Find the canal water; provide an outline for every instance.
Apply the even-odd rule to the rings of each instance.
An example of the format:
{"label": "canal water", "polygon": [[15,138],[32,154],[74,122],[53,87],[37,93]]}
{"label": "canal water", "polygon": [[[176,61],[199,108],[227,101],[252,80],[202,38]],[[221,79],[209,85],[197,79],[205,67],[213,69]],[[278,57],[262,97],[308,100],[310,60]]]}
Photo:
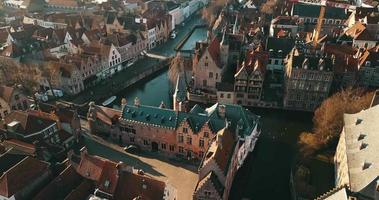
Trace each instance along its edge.
{"label": "canal water", "polygon": [[171,108],[172,106],[172,99],[170,93],[170,86],[168,76],[168,70],[165,70],[158,73],[151,77],[147,80],[143,80],[122,91],[118,95],[117,93],[117,98],[115,102],[114,108],[120,108],[120,103],[122,98],[126,98],[128,104],[133,104],[136,97],[139,98],[142,105],[159,106],[163,100],[166,107]]}
{"label": "canal water", "polygon": [[[250,108],[252,112],[261,116],[262,132],[258,142],[254,153],[250,155],[249,164],[241,168],[232,187],[231,199],[238,199],[245,198],[269,200],[272,199],[290,199],[290,192],[289,179],[291,166],[297,151],[297,138],[302,131],[310,131],[312,124],[312,114],[308,113],[254,108]],[[119,108],[121,100],[121,98],[126,98],[129,104],[133,104],[135,98],[138,97],[142,105],[158,106],[163,101],[167,107],[172,107],[172,98],[170,92],[171,89],[169,83],[167,70],[158,73],[146,80],[139,82],[133,86],[126,89],[118,94],[114,107]],[[204,34],[199,34],[199,37],[204,37]],[[205,38],[198,38],[193,41],[204,39]],[[173,52],[173,49],[168,50]],[[172,52],[165,52],[171,54]]]}
{"label": "canal water", "polygon": [[[250,156],[248,167],[243,167],[237,176],[231,194],[232,199],[240,199],[244,197],[249,197],[253,199],[290,199],[289,178],[292,163],[297,151],[297,139],[299,134],[303,131],[310,131],[312,124],[312,114],[308,113],[254,108],[249,109],[254,113],[261,116],[262,128],[262,133],[256,147],[256,151]],[[155,106],[159,106],[162,100],[167,107],[172,107],[172,102],[167,71],[163,71],[150,79],[141,82],[125,90],[119,94],[118,103],[123,96],[127,99],[128,103],[132,104],[136,96],[140,98],[141,104]]]}

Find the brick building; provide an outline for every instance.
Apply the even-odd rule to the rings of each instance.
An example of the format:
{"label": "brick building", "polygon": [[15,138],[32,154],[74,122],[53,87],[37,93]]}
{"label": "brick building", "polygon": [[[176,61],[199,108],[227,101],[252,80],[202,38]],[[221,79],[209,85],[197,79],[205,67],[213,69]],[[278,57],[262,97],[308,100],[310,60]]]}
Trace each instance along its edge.
{"label": "brick building", "polygon": [[316,49],[311,50],[313,47],[306,44],[299,44],[288,54],[287,62],[285,66],[284,85],[284,108],[298,110],[312,111],[320,105],[324,99],[328,97],[333,79],[333,62],[331,56],[327,55],[323,55],[320,46]]}

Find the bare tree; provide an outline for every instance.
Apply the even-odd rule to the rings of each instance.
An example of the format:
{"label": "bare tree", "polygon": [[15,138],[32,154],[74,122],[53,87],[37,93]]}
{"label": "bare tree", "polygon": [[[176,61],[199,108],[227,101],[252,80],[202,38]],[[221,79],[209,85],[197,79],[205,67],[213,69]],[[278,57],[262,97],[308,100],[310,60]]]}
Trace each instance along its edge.
{"label": "bare tree", "polygon": [[346,113],[351,114],[356,113],[364,109],[367,109],[370,105],[371,100],[373,96],[373,92],[367,92],[361,88],[356,89],[349,88],[335,94],[324,101],[319,108],[316,109],[313,119],[313,133],[304,132],[300,134],[299,141],[300,149],[301,153],[305,156],[311,155],[317,151],[330,147],[336,144],[337,142],[343,127],[343,115]]}
{"label": "bare tree", "polygon": [[48,84],[50,90],[54,98],[56,98],[56,96],[53,90],[52,82],[53,82],[56,77],[57,73],[58,73],[58,69],[56,68],[54,63],[50,62],[44,64],[39,66],[40,71],[41,69],[41,74],[42,78],[46,80]]}
{"label": "bare tree", "polygon": [[219,13],[224,6],[228,3],[233,2],[233,0],[212,0],[214,1],[210,2],[208,6],[202,10],[202,18],[206,20],[210,26],[211,25],[212,25],[216,18]]}
{"label": "bare tree", "polygon": [[23,64],[9,58],[4,57],[0,57],[0,82],[1,84],[12,85],[22,85],[25,90],[30,94],[37,85],[38,87],[38,81],[39,71],[37,67],[31,64]]}
{"label": "bare tree", "polygon": [[169,73],[168,71],[169,79],[172,85],[174,85],[178,76],[182,71],[183,73],[184,68],[182,60],[183,59],[179,56],[181,55],[175,55],[177,56],[173,58],[169,67]]}

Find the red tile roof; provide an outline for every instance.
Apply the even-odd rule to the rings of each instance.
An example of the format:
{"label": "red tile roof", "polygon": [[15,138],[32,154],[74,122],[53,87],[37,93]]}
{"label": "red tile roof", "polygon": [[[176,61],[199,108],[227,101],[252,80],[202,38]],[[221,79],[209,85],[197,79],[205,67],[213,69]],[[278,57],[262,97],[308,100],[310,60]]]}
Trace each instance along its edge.
{"label": "red tile roof", "polygon": [[91,156],[86,153],[83,153],[81,157],[81,159],[80,163],[77,167],[76,169],[79,174],[85,178],[91,180],[96,181],[100,180],[102,172],[102,169],[105,164],[105,160],[98,157]]}
{"label": "red tile roof", "polygon": [[115,200],[131,200],[136,197],[140,196],[145,200],[149,200],[162,199],[163,197],[165,187],[165,183],[151,178],[130,172],[126,171],[119,171],[119,164],[112,161],[95,156],[88,155],[85,151],[81,156],[81,160],[77,168],[78,173],[82,175],[85,178],[95,181],[97,187],[102,191],[113,195]]}
{"label": "red tile roof", "polygon": [[20,123],[20,126],[17,127],[16,130],[18,133],[26,135],[32,134],[40,131],[50,126],[54,123],[56,123],[55,119],[40,115],[38,111],[15,111],[7,115],[4,119],[4,125],[6,125],[12,122],[16,121]]}
{"label": "red tile roof", "polygon": [[44,103],[40,103],[39,105],[39,109],[44,112],[49,113],[53,113],[58,116],[59,120],[63,123],[71,123],[73,119],[74,117],[75,119],[75,112],[67,108],[60,105],[53,105]]}
{"label": "red tile roof", "polygon": [[107,160],[106,160],[103,166],[102,171],[100,178],[97,183],[98,187],[100,190],[110,194],[114,194],[115,191],[118,183],[119,178],[118,174],[117,163]]}
{"label": "red tile roof", "polygon": [[0,178],[0,195],[7,197],[11,197],[12,196],[19,191],[33,183],[35,179],[41,176],[49,170],[49,164],[38,160],[31,157],[27,157],[10,169],[3,174]]}
{"label": "red tile roof", "polygon": [[100,106],[96,106],[96,116],[98,120],[100,120],[105,123],[109,125],[112,125],[113,120],[114,120],[118,119],[121,115],[121,111],[113,109],[106,107]]}
{"label": "red tile roof", "polygon": [[220,44],[219,40],[215,37],[209,45],[208,50],[209,53],[212,58],[216,64],[219,68],[222,68],[220,61],[221,61],[220,54]]}
{"label": "red tile roof", "polygon": [[372,35],[366,28],[366,25],[360,22],[357,22],[350,28],[345,32],[345,35],[348,36],[352,37],[353,39],[360,40],[364,40],[375,41],[375,39]]}

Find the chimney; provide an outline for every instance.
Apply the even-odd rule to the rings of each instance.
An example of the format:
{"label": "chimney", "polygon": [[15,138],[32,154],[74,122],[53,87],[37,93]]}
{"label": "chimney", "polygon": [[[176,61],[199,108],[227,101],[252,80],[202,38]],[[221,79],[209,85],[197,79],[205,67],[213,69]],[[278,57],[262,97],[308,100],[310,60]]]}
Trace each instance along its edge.
{"label": "chimney", "polygon": [[137,107],[141,106],[140,105],[140,100],[137,96],[134,100],[134,105]]}
{"label": "chimney", "polygon": [[220,116],[223,120],[225,118],[226,114],[226,106],[224,105],[219,105],[218,108],[218,112],[219,118]]}
{"label": "chimney", "polygon": [[124,109],[127,104],[127,102],[126,98],[122,98],[121,101],[121,110],[125,110]]}

